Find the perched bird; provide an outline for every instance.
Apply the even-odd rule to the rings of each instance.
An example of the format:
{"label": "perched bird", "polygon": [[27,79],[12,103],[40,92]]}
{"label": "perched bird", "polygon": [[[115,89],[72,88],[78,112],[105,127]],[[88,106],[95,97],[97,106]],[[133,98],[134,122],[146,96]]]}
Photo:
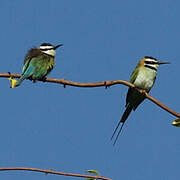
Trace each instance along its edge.
{"label": "perched bird", "polygon": [[112,140],[116,133],[121,123],[121,125],[120,130],[119,130],[114,142],[114,146],[120,134],[125,122],[127,119],[132,110],[134,110],[135,111],[138,106],[145,98],[146,97],[139,92],[135,89],[137,88],[148,93],[151,89],[152,88],[156,78],[157,72],[157,68],[162,64],[169,64],[169,62],[165,62],[159,61],[155,58],[150,56],[145,56],[145,57],[141,59],[135,69],[131,75],[130,82],[131,83],[135,85],[135,88],[129,88],[126,99],[126,109],[116,127],[112,135],[111,140]]}
{"label": "perched bird", "polygon": [[20,85],[24,79],[29,79],[34,81],[32,82],[36,82],[37,80],[41,80],[45,79],[46,75],[53,69],[55,63],[54,58],[56,53],[56,49],[64,44],[61,44],[54,46],[49,43],[44,43],[39,46],[40,47],[30,49],[26,55],[25,57],[24,64],[22,71],[22,76],[17,81],[13,79],[10,76],[9,80],[11,81],[11,86],[12,88],[16,87]]}

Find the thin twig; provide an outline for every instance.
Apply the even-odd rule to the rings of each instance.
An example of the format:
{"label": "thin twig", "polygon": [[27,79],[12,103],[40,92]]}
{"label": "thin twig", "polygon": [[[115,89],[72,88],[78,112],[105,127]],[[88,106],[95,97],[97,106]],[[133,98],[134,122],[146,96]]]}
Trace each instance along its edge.
{"label": "thin twig", "polygon": [[[63,84],[64,86],[64,87],[68,85],[69,86],[82,87],[87,88],[96,87],[100,87],[105,86],[106,88],[117,84],[122,84],[126,86],[132,87],[133,89],[134,85],[126,81],[122,80],[117,80],[96,82],[88,83],[83,83],[75,82],[63,79],[60,79],[48,78],[42,81],[46,82],[53,83]],[[142,92],[142,91],[137,89],[140,93],[144,94],[146,98],[147,98],[154,103],[166,111],[175,116],[179,118],[180,118],[180,114],[174,111],[165,105],[158,101],[158,100],[151,96],[147,93]],[[20,78],[21,76],[21,74],[16,74],[2,73],[1,75],[0,73],[0,77],[5,77],[7,78],[11,76],[11,77],[16,78]]]}
{"label": "thin twig", "polygon": [[32,171],[39,172],[47,174],[53,174],[67,176],[76,177],[87,178],[91,178],[105,180],[111,180],[110,178],[106,178],[101,176],[96,176],[86,175],[78,174],[70,173],[58,172],[60,171],[47,170],[35,168],[31,168],[19,167],[9,167],[7,168],[0,168],[0,171],[9,171],[14,170],[18,171],[16,170],[21,171]]}

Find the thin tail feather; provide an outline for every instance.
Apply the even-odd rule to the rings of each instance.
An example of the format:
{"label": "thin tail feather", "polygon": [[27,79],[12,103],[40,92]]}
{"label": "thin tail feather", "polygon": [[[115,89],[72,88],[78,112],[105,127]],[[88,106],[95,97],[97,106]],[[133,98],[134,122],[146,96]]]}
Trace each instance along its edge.
{"label": "thin tail feather", "polygon": [[120,120],[117,125],[111,137],[111,141],[112,140],[115,134],[121,123],[121,120]]}
{"label": "thin tail feather", "polygon": [[113,147],[115,145],[118,138],[121,132],[125,122],[123,122],[117,135],[113,144]]}
{"label": "thin tail feather", "polygon": [[121,119],[118,123],[112,135],[111,140],[112,140],[116,133],[121,123],[122,123],[121,127],[117,135],[113,144],[114,146],[121,132],[125,122],[127,119],[133,108],[132,107],[129,103],[124,113],[123,114],[122,118]]}

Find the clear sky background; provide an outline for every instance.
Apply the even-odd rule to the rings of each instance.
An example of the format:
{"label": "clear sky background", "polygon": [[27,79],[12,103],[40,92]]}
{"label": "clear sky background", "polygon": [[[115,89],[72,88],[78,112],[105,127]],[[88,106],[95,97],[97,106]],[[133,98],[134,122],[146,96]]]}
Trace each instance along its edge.
{"label": "clear sky background", "polygon": [[[111,135],[125,108],[125,101],[127,90],[127,86],[117,85],[106,89],[102,87],[89,89],[72,87],[63,88],[62,85],[39,82],[35,84],[27,80],[19,88],[9,89],[10,83],[6,78],[1,78],[1,92],[0,97],[1,101],[0,130],[0,167],[6,167],[19,166],[58,170],[66,172],[81,173],[88,169],[96,169],[104,176],[117,180],[150,180],[154,179],[163,180],[179,180],[180,152],[180,129],[170,124],[177,119],[148,100],[144,101],[135,112],[132,112],[115,147],[110,140]],[[150,94],[176,111],[180,111],[180,89],[179,78],[180,58],[179,47],[180,37],[179,10],[180,4],[179,0],[140,0],[136,1],[130,0],[90,0],[33,0],[27,1],[21,0],[15,1],[0,0],[0,45],[1,61],[0,72],[5,73],[9,71],[15,73],[21,73],[24,57],[29,48],[38,46],[45,41],[54,44],[63,43],[64,47],[57,50],[56,65],[49,77],[60,78],[80,82],[91,82],[121,79],[128,81],[131,73],[140,59],[146,55],[155,57],[160,60],[168,60],[172,64],[161,66],[158,70],[157,80]],[[10,171],[12,172],[0,172],[0,179],[13,180],[42,180],[77,179],[76,178],[35,173]]]}

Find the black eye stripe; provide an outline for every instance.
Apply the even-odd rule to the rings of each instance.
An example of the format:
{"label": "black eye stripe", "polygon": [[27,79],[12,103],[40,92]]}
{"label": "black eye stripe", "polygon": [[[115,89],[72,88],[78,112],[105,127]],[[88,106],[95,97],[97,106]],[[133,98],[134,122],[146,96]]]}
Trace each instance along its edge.
{"label": "black eye stripe", "polygon": [[48,48],[42,49],[40,48],[41,51],[54,50],[54,47],[50,48]]}
{"label": "black eye stripe", "polygon": [[145,65],[145,67],[146,67],[153,70],[157,71],[157,69],[156,68],[149,65]]}
{"label": "black eye stripe", "polygon": [[49,43],[44,43],[39,46],[53,46]]}
{"label": "black eye stripe", "polygon": [[158,62],[152,61],[145,61],[145,64],[158,64]]}

